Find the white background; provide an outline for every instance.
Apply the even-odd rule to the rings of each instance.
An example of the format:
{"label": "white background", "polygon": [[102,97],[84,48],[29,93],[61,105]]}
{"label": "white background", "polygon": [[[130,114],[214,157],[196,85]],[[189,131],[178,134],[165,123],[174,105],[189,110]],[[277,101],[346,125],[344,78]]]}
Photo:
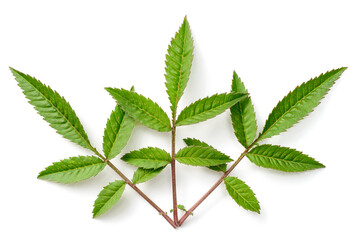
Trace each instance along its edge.
{"label": "white background", "polygon": [[[37,1],[1,0],[0,5],[0,100],[1,172],[0,177],[1,239],[143,239],[223,238],[254,239],[359,239],[360,198],[359,193],[359,139],[360,37],[359,30],[360,18],[358,1],[277,1],[78,1]],[[260,131],[269,113],[279,100],[299,84],[326,71],[344,66],[348,69],[315,111],[287,132],[266,141],[298,149],[326,165],[325,169],[291,174],[260,168],[244,160],[231,175],[242,179],[252,188],[261,204],[261,215],[243,210],[230,198],[222,185],[202,204],[180,229],[175,230],[128,186],[120,202],[107,213],[96,219],[92,219],[92,205],[99,191],[109,182],[119,178],[108,167],[95,178],[75,184],[66,185],[38,180],[36,174],[53,162],[72,156],[92,154],[57,135],[27,102],[9,71],[9,66],[36,77],[56,90],[69,101],[81,120],[93,144],[101,151],[103,131],[107,118],[116,104],[103,87],[136,87],[136,91],[158,102],[166,112],[170,113],[169,102],[165,91],[164,62],[167,47],[186,14],[194,37],[195,53],[190,81],[180,103],[180,109],[197,99],[216,93],[229,91],[233,69],[237,71],[251,94],[255,108]],[[205,141],[234,158],[238,157],[243,149],[234,136],[228,112],[204,123],[178,128],[177,149],[183,147],[182,137],[195,137]],[[178,202],[189,208],[221,175],[210,170],[177,164]],[[170,149],[170,134],[157,132],[138,125],[123,153],[148,146]],[[139,187],[166,211],[172,209],[169,167],[155,179]],[[112,161],[130,177],[135,169],[117,158]]]}

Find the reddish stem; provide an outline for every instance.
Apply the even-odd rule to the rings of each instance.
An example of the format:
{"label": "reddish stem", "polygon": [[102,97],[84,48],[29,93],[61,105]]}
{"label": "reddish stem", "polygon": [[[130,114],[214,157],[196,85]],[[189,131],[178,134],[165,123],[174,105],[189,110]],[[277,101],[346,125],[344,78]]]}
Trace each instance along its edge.
{"label": "reddish stem", "polygon": [[215,190],[230,173],[238,164],[245,156],[246,153],[250,150],[253,145],[253,144],[247,148],[240,156],[237,160],[221,177],[203,196],[186,212],[180,220],[178,224],[178,226],[181,226],[184,222],[201,203]]}
{"label": "reddish stem", "polygon": [[175,225],[178,225],[178,216],[177,203],[176,184],[176,179],[175,160],[175,140],[176,128],[174,125],[172,128],[172,136],[171,155],[172,158],[171,163],[171,167],[172,183],[172,187],[173,205],[173,217]]}

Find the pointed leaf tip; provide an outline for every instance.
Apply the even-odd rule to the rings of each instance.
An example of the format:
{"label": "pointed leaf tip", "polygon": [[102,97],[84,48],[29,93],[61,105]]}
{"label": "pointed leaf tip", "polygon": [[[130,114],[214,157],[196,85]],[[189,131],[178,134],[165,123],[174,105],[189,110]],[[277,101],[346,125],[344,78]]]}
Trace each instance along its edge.
{"label": "pointed leaf tip", "polygon": [[177,110],[177,105],[186,87],[187,83],[189,79],[191,67],[193,59],[193,42],[189,25],[185,16],[183,22],[178,31],[172,39],[168,48],[166,56],[166,69],[165,67],[166,75],[165,73],[166,83],[165,83],[167,90],[168,96],[171,104],[172,118],[175,119]]}
{"label": "pointed leaf tip", "polygon": [[271,168],[277,170],[288,172],[299,172],[303,171],[316,169],[325,167],[322,163],[318,162],[314,159],[303,153],[294,149],[274,145],[264,144],[256,147],[246,154],[247,158],[252,162],[261,167],[267,168]]}
{"label": "pointed leaf tip", "polygon": [[60,94],[33,77],[32,77],[10,67],[10,69],[23,92],[30,104],[34,106],[35,110],[42,116],[44,120],[48,122],[52,128],[53,128],[61,135],[65,138],[87,149],[93,150],[87,135],[80,121],[75,112],[67,101]]}
{"label": "pointed leaf tip", "polygon": [[103,189],[99,194],[97,199],[95,200],[93,212],[93,218],[97,217],[101,215],[106,212],[116,204],[121,197],[125,189],[126,184],[125,181],[120,180],[116,180],[116,181],[110,183],[106,186]]}
{"label": "pointed leaf tip", "polygon": [[224,180],[225,185],[228,192],[230,196],[234,199],[237,204],[247,210],[248,210],[259,213],[260,215],[260,206],[255,194],[247,184],[241,180],[235,177],[226,177]]}
{"label": "pointed leaf tip", "polygon": [[103,140],[103,151],[107,160],[109,160],[117,156],[126,145],[130,137],[133,130],[135,124],[134,120],[130,117],[123,111],[119,105],[116,105],[115,109],[112,112],[108,120],[107,119],[106,127],[104,131]]}
{"label": "pointed leaf tip", "polygon": [[105,162],[98,158],[93,156],[80,156],[76,157],[72,157],[68,159],[61,160],[60,162],[56,162],[48,167],[43,171],[38,174],[38,179],[48,180],[57,182],[62,183],[72,183],[87,179],[91,177],[95,176],[105,168],[106,164]]}
{"label": "pointed leaf tip", "polygon": [[[230,108],[232,124],[233,126],[234,132],[239,142],[246,148],[250,146],[256,136],[257,130],[257,126],[254,108],[250,96],[247,96],[244,100],[237,103]],[[248,92],[240,78],[234,70],[232,85],[231,87],[233,92],[245,93],[248,94]]]}
{"label": "pointed leaf tip", "polygon": [[137,150],[135,150],[124,155],[121,159],[132,165],[142,168],[147,169],[155,169],[160,168],[165,166],[171,162],[171,157],[169,153],[164,150],[163,150],[159,148],[149,147],[148,148],[144,148]]}
{"label": "pointed leaf tip", "polygon": [[228,156],[209,146],[210,147],[208,147],[192,145],[181,149],[176,153],[175,158],[178,162],[189,165],[196,166],[207,166],[205,167],[221,165],[231,161],[233,160]]}
{"label": "pointed leaf tip", "polygon": [[[196,146],[209,147],[214,149],[215,148],[206,143],[194,138],[185,138],[187,139],[183,139],[183,140],[187,146]],[[227,165],[225,164],[219,164],[221,165],[210,166],[206,167],[208,168],[215,171],[221,172],[225,172],[227,168]]]}
{"label": "pointed leaf tip", "polygon": [[212,95],[211,97],[207,97],[196,101],[188,106],[184,109],[182,111],[179,115],[176,121],[176,126],[186,125],[193,124],[207,120],[212,118],[222,113],[230,107],[238,102],[244,100],[248,94],[238,93],[233,92],[231,93],[225,93]]}
{"label": "pointed leaf tip", "polygon": [[166,132],[171,131],[171,125],[170,120],[167,115],[161,107],[156,103],[140,94],[123,89],[113,88],[105,88],[110,94],[117,102],[122,109],[131,117],[148,127],[161,132]]}
{"label": "pointed leaf tip", "polygon": [[319,76],[304,83],[297,87],[281,100],[275,107],[270,114],[266,122],[263,130],[258,140],[269,138],[275,135],[282,133],[312,112],[315,107],[319,105],[321,100],[327,93],[336,81],[347,68],[345,67],[332,70],[320,75]]}

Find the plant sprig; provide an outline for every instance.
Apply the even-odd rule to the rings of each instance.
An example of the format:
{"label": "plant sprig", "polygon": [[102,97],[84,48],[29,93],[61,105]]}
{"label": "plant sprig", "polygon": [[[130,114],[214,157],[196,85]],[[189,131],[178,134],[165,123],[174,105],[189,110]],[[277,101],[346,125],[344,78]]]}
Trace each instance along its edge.
{"label": "plant sprig", "polygon": [[[170,103],[171,114],[170,118],[158,103],[132,90],[106,87],[109,94],[116,100],[117,104],[106,123],[103,139],[103,155],[90,142],[86,132],[75,112],[65,98],[38,80],[17,70],[10,68],[23,93],[41,116],[63,137],[91,151],[94,156],[73,156],[52,164],[39,174],[38,178],[63,183],[72,183],[94,177],[107,166],[117,173],[121,179],[116,179],[101,190],[94,204],[93,217],[98,217],[112,208],[121,199],[127,184],[152,206],[174,228],[181,226],[200,204],[223,182],[230,196],[244,209],[260,213],[260,205],[252,189],[242,180],[230,174],[240,161],[246,157],[257,166],[288,172],[298,172],[325,167],[313,158],[297,150],[286,147],[268,144],[261,144],[262,140],[284,132],[309,114],[320,102],[346,68],[341,68],[330,71],[306,82],[297,87],[281,100],[270,113],[262,131],[258,133],[256,118],[251,98],[244,84],[234,70],[231,89],[229,93],[216,94],[196,101],[178,112],[178,104],[189,81],[194,49],[189,23],[186,17],[171,42],[166,53],[165,83]],[[187,138],[183,140],[187,146],[175,152],[177,127],[203,122],[224,112],[229,108],[235,135],[239,142],[245,149],[235,161],[209,144],[194,138]],[[183,205],[177,203],[176,178],[176,161],[183,164],[206,167],[222,174],[218,181],[187,211]],[[171,132],[171,152],[151,146],[123,154],[120,159],[137,168],[130,181],[110,160],[114,160],[128,143],[136,121],[158,132]],[[173,205],[171,218],[143,192],[136,185],[151,180],[163,171],[167,165],[171,165],[171,181]],[[178,209],[185,212],[179,220]]]}

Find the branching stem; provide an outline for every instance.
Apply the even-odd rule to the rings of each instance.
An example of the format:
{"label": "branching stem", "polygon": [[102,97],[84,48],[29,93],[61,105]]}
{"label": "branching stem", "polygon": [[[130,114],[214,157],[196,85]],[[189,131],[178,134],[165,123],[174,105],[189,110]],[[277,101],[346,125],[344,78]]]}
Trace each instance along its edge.
{"label": "branching stem", "polygon": [[157,210],[160,215],[164,217],[167,222],[173,227],[176,229],[177,227],[177,225],[161,208],[157,205],[144,193],[134,184],[133,184],[131,180],[126,177],[118,168],[109,161],[101,154],[94,148],[90,149],[98,156],[111,168],[131,187],[134,190],[142,197],[153,207]]}
{"label": "branching stem", "polygon": [[255,145],[259,138],[253,142],[239,157],[236,161],[221,177],[202,197],[186,212],[180,220],[178,224],[178,226],[181,226],[184,222],[193,212],[214,190],[219,186],[222,182],[232,171],[245,156],[248,151]]}

